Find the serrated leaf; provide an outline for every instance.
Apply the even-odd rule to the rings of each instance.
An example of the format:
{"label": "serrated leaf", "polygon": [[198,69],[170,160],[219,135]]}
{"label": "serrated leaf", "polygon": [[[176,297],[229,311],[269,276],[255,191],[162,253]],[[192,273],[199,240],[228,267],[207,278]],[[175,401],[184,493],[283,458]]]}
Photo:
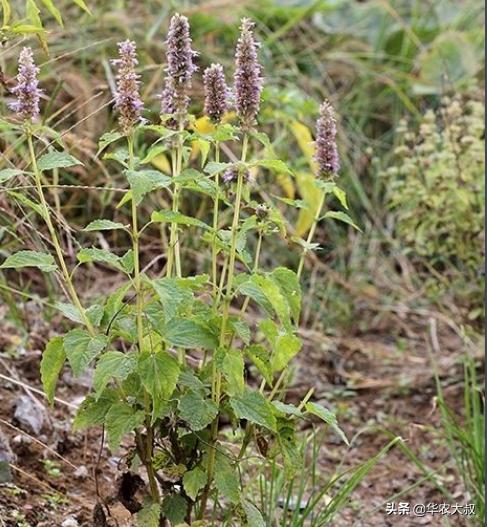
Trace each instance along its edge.
{"label": "serrated leaf", "polygon": [[66,357],[64,350],[64,342],[62,337],[58,336],[51,339],[46,346],[41,359],[40,370],[42,384],[48,400],[51,405],[53,403],[56,384],[60,373],[64,364]]}
{"label": "serrated leaf", "polygon": [[244,388],[244,361],[241,352],[236,349],[232,348],[224,352],[221,368],[223,374],[227,382],[228,387],[227,388],[229,395],[239,395],[243,394]]}
{"label": "serrated leaf", "polygon": [[128,353],[128,354],[117,351],[109,351],[101,356],[97,362],[93,377],[93,386],[96,393],[99,396],[103,391],[112,378],[122,381],[126,379],[135,368],[137,361],[136,356],[132,353]]}
{"label": "serrated leaf", "polygon": [[103,134],[100,138],[98,142],[98,151],[96,155],[98,156],[104,149],[112,143],[125,136],[123,134],[117,131],[111,131]]}
{"label": "serrated leaf", "polygon": [[188,423],[190,428],[194,431],[202,430],[214,420],[218,413],[218,408],[214,401],[205,398],[198,392],[190,390],[180,398],[178,406],[179,410],[179,414],[182,419]]}
{"label": "serrated leaf", "polygon": [[179,318],[173,318],[166,326],[162,335],[163,339],[173,346],[185,348],[192,348],[215,349],[218,345],[218,339],[212,332],[202,325],[192,320]]}
{"label": "serrated leaf", "polygon": [[151,146],[146,154],[146,156],[139,162],[142,164],[146,164],[150,163],[157,157],[168,150],[167,146],[163,144],[156,144],[152,146]]}
{"label": "serrated leaf", "polygon": [[263,346],[259,345],[253,345],[246,348],[245,352],[247,356],[254,364],[257,368],[260,373],[264,378],[269,385],[272,385],[272,370],[271,370],[269,354]]}
{"label": "serrated leaf", "polygon": [[292,358],[300,351],[302,345],[299,338],[291,334],[287,334],[283,335],[280,335],[276,338],[273,352],[271,356],[271,367],[273,372],[278,372],[284,369]]}
{"label": "serrated leaf", "polygon": [[75,376],[79,376],[86,368],[103,350],[107,344],[107,337],[103,335],[99,335],[92,337],[87,331],[79,329],[74,329],[66,334],[64,341],[64,347],[67,358]]}
{"label": "serrated leaf", "polygon": [[183,522],[187,515],[188,503],[184,497],[177,494],[169,495],[164,498],[162,506],[162,511],[165,517],[170,521],[172,525],[176,526],[182,522]]}
{"label": "serrated leaf", "polygon": [[83,230],[86,231],[95,231],[110,230],[125,229],[125,225],[121,223],[109,220],[105,220],[99,219],[100,220],[95,220],[89,223]]}
{"label": "serrated leaf", "polygon": [[349,442],[345,434],[338,424],[335,414],[321,405],[313,402],[308,402],[305,406],[306,410],[310,413],[318,417],[331,426],[347,445],[349,445]]}
{"label": "serrated leaf", "polygon": [[146,503],[142,509],[136,513],[136,523],[137,527],[160,527],[160,517],[161,509],[159,503],[152,503],[148,502],[150,503]]}
{"label": "serrated leaf", "polygon": [[190,304],[194,298],[191,290],[180,285],[176,278],[164,277],[166,278],[156,279],[150,282],[163,306],[164,313],[168,320],[175,316],[179,308]]}
{"label": "serrated leaf", "polygon": [[171,178],[168,176],[156,170],[141,170],[137,171],[131,170],[127,170],[126,175],[132,190],[132,199],[134,199],[136,204],[140,203],[145,195],[150,192],[157,189],[166,188],[171,185]]}
{"label": "serrated leaf", "polygon": [[272,405],[276,408],[277,412],[282,413],[280,414],[290,415],[298,417],[302,417],[302,413],[298,408],[291,404],[287,404],[277,400],[273,400],[275,401],[272,401]]}
{"label": "serrated leaf", "polygon": [[282,267],[278,267],[271,272],[269,276],[273,280],[278,284],[281,292],[286,299],[290,307],[295,324],[299,324],[299,319],[301,307],[301,288],[299,280],[296,273],[289,269]]}
{"label": "serrated leaf", "polygon": [[87,396],[83,401],[78,409],[73,423],[73,427],[75,430],[79,430],[104,423],[107,412],[118,399],[118,397],[115,390],[106,389],[103,393],[97,400],[93,395]]}
{"label": "serrated leaf", "polygon": [[185,225],[190,226],[197,226],[206,229],[210,228],[207,224],[196,218],[190,217],[178,212],[172,211],[154,211],[151,216],[151,221],[156,222],[160,222],[173,223]]}
{"label": "serrated leaf", "polygon": [[215,485],[220,493],[233,503],[238,503],[240,499],[239,479],[236,470],[222,453],[217,452],[216,456],[215,471]]}
{"label": "serrated leaf", "polygon": [[3,183],[14,177],[15,177],[24,173],[24,171],[18,169],[8,168],[6,169],[0,170],[0,183]]}
{"label": "serrated leaf", "polygon": [[218,174],[224,171],[228,168],[234,165],[231,164],[233,163],[210,162],[205,165],[204,171],[211,176]]}
{"label": "serrated leaf", "polygon": [[347,214],[341,211],[327,211],[323,217],[324,218],[330,218],[338,220],[350,225],[359,231],[362,232],[361,230],[353,221]]}
{"label": "serrated leaf", "polygon": [[38,169],[42,171],[51,170],[57,168],[65,168],[77,165],[82,165],[83,163],[71,155],[65,152],[52,151],[48,153],[41,156],[38,161]]}
{"label": "serrated leaf", "polygon": [[112,452],[116,451],[120,445],[122,438],[128,433],[141,426],[144,422],[144,412],[140,410],[136,410],[127,403],[123,402],[119,402],[112,405],[105,416],[105,424],[108,440],[108,446]]}
{"label": "serrated leaf", "polygon": [[282,293],[279,285],[268,276],[260,275],[253,275],[252,280],[255,284],[259,286],[271,305],[274,311],[286,328],[290,329],[290,308],[288,303]]}
{"label": "serrated leaf", "polygon": [[155,420],[161,408],[168,400],[176,387],[177,382],[179,375],[180,367],[176,359],[164,351],[160,351],[153,353],[145,351],[139,354],[139,358],[137,370],[143,385],[152,398],[153,404],[153,414],[152,419]]}
{"label": "serrated leaf", "polygon": [[107,250],[94,247],[89,248],[84,248],[80,250],[77,254],[77,258],[80,263],[87,263],[94,262],[103,263],[125,271],[121,263],[121,258],[117,255]]}
{"label": "serrated leaf", "polygon": [[230,405],[238,419],[246,419],[246,420],[263,427],[267,428],[272,431],[276,431],[276,421],[271,404],[267,400],[260,392],[251,390],[247,388],[241,396],[235,396],[230,398]]}
{"label": "serrated leaf", "polygon": [[206,485],[207,481],[207,472],[198,466],[197,466],[191,470],[186,472],[183,477],[183,486],[186,493],[193,501],[196,501],[196,498],[200,490]]}
{"label": "serrated leaf", "polygon": [[0,266],[0,268],[12,268],[35,267],[44,272],[51,272],[57,269],[53,255],[27,250],[25,251],[20,251],[7,257]]}

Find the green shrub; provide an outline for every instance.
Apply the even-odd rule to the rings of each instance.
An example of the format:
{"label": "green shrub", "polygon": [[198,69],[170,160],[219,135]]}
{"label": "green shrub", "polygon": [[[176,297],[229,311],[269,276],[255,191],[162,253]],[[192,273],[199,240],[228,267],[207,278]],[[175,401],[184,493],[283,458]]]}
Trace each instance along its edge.
{"label": "green shrub", "polygon": [[442,294],[449,291],[457,298],[462,298],[471,309],[469,317],[474,318],[480,315],[481,293],[481,269],[483,256],[484,190],[484,105],[472,98],[446,97],[437,111],[429,110],[425,113],[418,130],[402,121],[397,129],[398,145],[394,151],[392,164],[385,172],[387,184],[387,202],[395,217],[395,235],[426,282],[430,293]]}

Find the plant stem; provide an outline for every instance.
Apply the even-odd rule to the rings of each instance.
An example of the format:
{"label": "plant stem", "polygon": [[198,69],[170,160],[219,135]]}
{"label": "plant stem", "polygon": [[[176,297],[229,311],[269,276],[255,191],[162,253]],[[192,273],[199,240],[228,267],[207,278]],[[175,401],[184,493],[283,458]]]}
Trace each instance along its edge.
{"label": "plant stem", "polygon": [[[134,258],[134,286],[136,297],[136,319],[138,348],[140,353],[143,351],[143,340],[144,336],[143,325],[143,301],[140,272],[138,214],[138,206],[133,196],[131,202],[132,226],[133,258]],[[141,459],[147,471],[152,498],[155,503],[159,503],[160,497],[154,469],[152,463],[153,441],[153,431],[150,420],[150,401],[147,393],[144,389],[145,408],[146,416],[146,441],[144,446],[142,436],[139,435],[140,449]],[[128,135],[127,140],[129,156],[128,162],[129,170],[133,170],[134,166],[134,152],[133,135]]]}
{"label": "plant stem", "polygon": [[[225,344],[226,327],[228,322],[229,312],[233,291],[233,283],[235,267],[237,237],[241,203],[243,189],[244,171],[240,170],[238,176],[234,212],[231,230],[231,239],[227,281],[223,306],[223,312],[220,332],[219,349],[223,348]],[[213,478],[216,454],[215,446],[218,435],[218,414],[212,423],[211,429],[210,446],[208,457],[208,463],[207,468],[208,480],[202,495],[201,501],[200,518],[204,513]],[[212,368],[212,397],[214,402],[219,405],[221,394],[221,373],[217,371],[215,359],[213,357]],[[241,161],[245,163],[248,147],[248,135],[245,134],[243,140]]]}
{"label": "plant stem", "polygon": [[[321,211],[323,207],[326,195],[326,194],[323,190],[323,193],[316,211],[313,223],[311,227],[305,244],[309,245],[312,240],[318,223],[321,215]],[[302,252],[298,267],[297,274],[299,280],[303,271],[304,261],[309,248],[305,247]]]}
{"label": "plant stem", "polygon": [[73,303],[79,312],[88,331],[93,338],[96,334],[94,328],[87,316],[76,291],[72,282],[71,277],[64,259],[63,252],[57,234],[52,222],[48,206],[43,192],[41,174],[38,168],[35,153],[31,131],[27,131],[27,139],[31,162],[32,167],[35,179],[36,187],[39,197],[45,221],[61,268],[62,274],[70,296]]}
{"label": "plant stem", "polygon": [[[216,302],[218,289],[217,278],[217,262],[218,250],[216,240],[218,228],[219,200],[219,176],[218,171],[215,175],[215,189],[216,193],[214,202],[213,217],[213,232],[212,261],[212,269],[213,291],[213,295],[216,309]],[[215,143],[215,162],[219,164],[220,156],[220,150],[219,143],[217,140]]]}
{"label": "plant stem", "polygon": [[[136,321],[139,352],[142,352],[143,340],[143,321],[142,317],[143,313],[143,303],[140,272],[139,245],[138,216],[137,204],[134,198],[131,199],[132,227],[133,257],[134,259],[134,286],[136,297]],[[128,136],[127,140],[129,156],[129,170],[133,170],[134,159],[133,136]]]}
{"label": "plant stem", "polygon": [[[167,268],[167,276],[171,276],[174,263],[176,270],[176,277],[182,277],[179,241],[178,224],[174,222],[171,223],[168,257]],[[181,122],[179,126],[179,130],[180,134],[178,138],[178,142],[176,147],[173,151],[173,179],[179,176],[182,168],[183,148],[183,143],[181,139],[181,134],[183,130],[183,123]],[[180,188],[178,183],[174,182],[173,198],[172,205],[172,212],[176,214],[179,212],[179,204]]]}

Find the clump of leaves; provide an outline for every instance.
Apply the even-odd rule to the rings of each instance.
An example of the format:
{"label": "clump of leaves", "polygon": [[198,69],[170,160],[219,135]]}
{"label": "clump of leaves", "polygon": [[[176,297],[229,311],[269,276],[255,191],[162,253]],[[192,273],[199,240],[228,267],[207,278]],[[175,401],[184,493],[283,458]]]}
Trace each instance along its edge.
{"label": "clump of leaves", "polygon": [[428,280],[429,292],[436,295],[451,292],[468,303],[471,319],[481,316],[482,290],[482,280],[484,208],[484,119],[485,109],[483,104],[471,97],[467,98],[457,97],[444,98],[438,111],[428,110],[423,117],[419,130],[402,122],[397,130],[398,142],[391,165],[384,173],[387,183],[387,199],[395,218],[395,233],[412,261],[416,263],[422,275]]}
{"label": "clump of leaves", "polygon": [[[55,305],[75,326],[64,335],[55,336],[48,342],[41,363],[41,377],[48,398],[52,403],[59,375],[66,361],[76,377],[93,367],[93,389],[80,406],[74,421],[76,429],[104,425],[110,450],[128,449],[128,469],[135,472],[144,466],[148,480],[143,504],[130,496],[130,511],[137,514],[137,522],[144,527],[158,526],[167,519],[173,524],[206,519],[208,503],[218,504],[214,511],[224,508],[244,525],[264,525],[259,509],[248,500],[239,468],[249,446],[255,442],[263,460],[278,460],[289,477],[304,468],[297,441],[298,422],[315,416],[326,423],[346,442],[333,412],[311,401],[309,392],[298,407],[283,402],[283,387],[289,363],[302,347],[298,330],[301,308],[300,277],[308,252],[318,249],[312,239],[318,222],[325,218],[353,223],[343,211],[322,212],[327,196],[336,196],[346,208],[345,192],[335,183],[338,170],[334,108],[324,102],[317,127],[315,189],[319,199],[306,239],[297,239],[302,248],[297,272],[283,267],[261,269],[261,246],[272,236],[287,237],[286,221],[274,202],[256,202],[253,185],[263,173],[291,173],[285,162],[274,157],[267,147],[270,139],[256,129],[263,78],[251,21],[244,19],[237,45],[234,92],[239,125],[224,124],[222,117],[228,106],[223,68],[217,67],[218,78],[206,83],[206,108],[212,108],[211,123],[204,134],[190,126],[196,118],[188,113],[192,77],[196,71],[187,18],[177,15],[172,18],[167,41],[167,63],[159,122],[154,124],[144,120],[135,42],[126,41],[119,44],[119,58],[113,62],[118,74],[115,101],[120,129],[107,132],[100,140],[100,149],[127,179],[125,194],[118,207],[130,206],[131,226],[106,218],[96,219],[84,228],[86,234],[117,230],[131,242],[129,251],[105,245],[80,248],[74,267],[67,261],[45,188],[52,170],[66,171],[82,163],[67,152],[49,147],[49,152],[35,152],[45,144],[44,136],[55,137],[58,145],[63,145],[56,133],[38,122],[38,91],[25,81],[25,69],[34,80],[38,71],[28,50],[23,51],[15,92],[23,97],[13,106],[21,122],[8,122],[9,129],[27,142],[30,156],[28,170],[11,167],[0,171],[0,181],[28,180],[37,197],[24,203],[44,221],[54,254],[28,249],[9,255],[0,267],[5,270],[32,267],[54,275],[62,282],[69,301]],[[75,273],[87,264],[109,266],[119,273],[123,282],[114,293],[87,308],[73,281]],[[166,230],[161,249],[165,265],[163,273],[150,275],[141,268],[141,234],[147,229],[162,230]],[[184,250],[184,232],[189,229],[199,232],[208,254],[207,273],[194,274],[192,262]],[[180,205],[185,196],[197,194],[214,203],[209,207],[210,223],[181,212]],[[164,194],[171,206],[149,212],[139,206],[152,193]],[[240,442],[234,450],[221,438],[220,422],[224,421],[240,432]],[[151,159],[163,151],[171,160],[170,175],[151,168]],[[247,382],[246,364],[258,373],[258,383]],[[197,168],[191,167],[191,150],[196,144],[200,155]],[[245,315],[250,304],[260,315],[249,320]]]}

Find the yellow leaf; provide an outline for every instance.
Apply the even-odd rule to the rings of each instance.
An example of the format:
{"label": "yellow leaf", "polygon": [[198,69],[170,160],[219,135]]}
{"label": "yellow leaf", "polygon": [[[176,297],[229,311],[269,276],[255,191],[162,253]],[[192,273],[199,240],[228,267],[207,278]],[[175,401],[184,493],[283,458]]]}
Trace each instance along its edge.
{"label": "yellow leaf", "polygon": [[311,132],[307,126],[297,121],[292,121],[290,127],[293,134],[302,152],[308,161],[310,165],[312,172],[315,172],[315,163],[313,159],[314,152],[313,139]]}
{"label": "yellow leaf", "polygon": [[320,203],[323,192],[323,190],[317,188],[315,184],[315,176],[309,172],[298,172],[296,176],[297,185],[302,198],[308,208],[304,209],[300,209],[299,215],[295,227],[296,234],[299,236],[303,236],[310,228],[313,222],[316,211]]}
{"label": "yellow leaf", "polygon": [[289,174],[278,174],[276,178],[278,183],[283,190],[287,198],[294,199],[295,195],[295,189],[294,185],[293,180]]}
{"label": "yellow leaf", "polygon": [[214,132],[215,128],[215,127],[208,117],[204,116],[203,116],[195,120],[194,126],[194,130],[199,133],[202,134],[208,134]]}
{"label": "yellow leaf", "polygon": [[171,165],[168,159],[165,154],[161,154],[152,159],[151,164],[156,168],[162,172],[170,175],[172,171],[171,169]]}
{"label": "yellow leaf", "polygon": [[11,7],[9,1],[10,0],[1,0],[1,4],[3,9],[3,26],[7,26],[9,22],[11,14]]}

